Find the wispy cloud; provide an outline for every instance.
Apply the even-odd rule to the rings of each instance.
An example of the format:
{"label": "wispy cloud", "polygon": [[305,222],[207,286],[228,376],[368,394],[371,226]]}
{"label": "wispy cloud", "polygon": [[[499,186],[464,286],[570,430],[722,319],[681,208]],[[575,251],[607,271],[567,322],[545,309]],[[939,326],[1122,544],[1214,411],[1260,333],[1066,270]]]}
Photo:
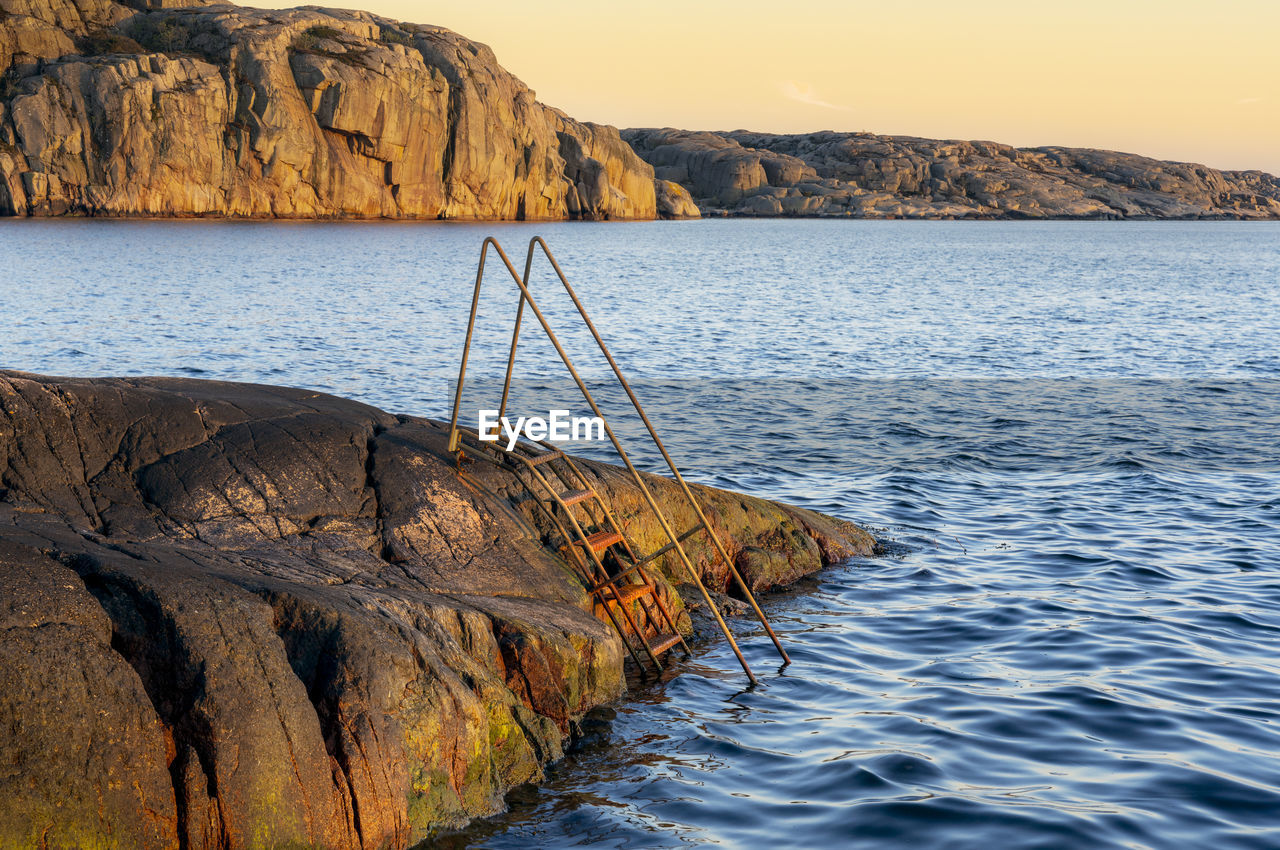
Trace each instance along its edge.
{"label": "wispy cloud", "polygon": [[805,104],[833,110],[846,111],[848,107],[831,103],[820,98],[810,85],[798,83],[794,81],[786,81],[780,85],[781,92],[787,98]]}
{"label": "wispy cloud", "polygon": [[1264,98],[1258,97],[1245,97],[1247,98],[1242,98],[1236,101],[1237,105],[1245,105],[1259,103],[1264,101]]}

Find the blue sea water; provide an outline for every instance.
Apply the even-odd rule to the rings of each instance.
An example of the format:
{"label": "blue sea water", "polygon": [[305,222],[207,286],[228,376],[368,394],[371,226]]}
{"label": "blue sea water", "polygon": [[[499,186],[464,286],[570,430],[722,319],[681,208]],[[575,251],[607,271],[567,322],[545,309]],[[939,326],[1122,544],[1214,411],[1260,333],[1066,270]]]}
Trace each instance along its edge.
{"label": "blue sea water", "polygon": [[[435,840],[445,847],[609,847],[1280,848],[1280,259],[1277,224],[719,221],[682,223],[517,225],[265,224],[190,222],[0,222],[0,367],[69,375],[167,374],[302,385],[359,398],[397,412],[447,416],[481,237],[494,232],[521,262],[529,236],[545,235],[691,478],[812,507],[874,527],[887,553],[832,567],[766,602],[794,662],[783,669],[751,620],[733,622],[761,684],[749,689],[725,644],[708,634],[674,677],[639,688],[632,701],[592,714],[583,741],[542,785],[513,792],[509,812]],[[494,275],[487,286],[473,367],[483,379],[500,373],[515,305],[512,287]],[[533,290],[592,383],[605,374],[542,266]],[[527,325],[521,355],[523,390],[564,387],[551,351]]]}

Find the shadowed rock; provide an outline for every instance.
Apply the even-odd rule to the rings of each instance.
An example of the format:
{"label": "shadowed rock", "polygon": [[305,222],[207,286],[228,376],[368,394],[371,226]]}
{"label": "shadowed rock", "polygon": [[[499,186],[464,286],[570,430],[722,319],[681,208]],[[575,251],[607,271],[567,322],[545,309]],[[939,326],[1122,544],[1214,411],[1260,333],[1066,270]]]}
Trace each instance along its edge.
{"label": "shadowed rock", "polygon": [[673,181],[687,188],[704,214],[878,218],[1077,218],[1280,219],[1280,179],[1259,171],[1222,171],[1195,164],[1162,161],[1119,152],[1055,147],[1020,149],[992,142],[943,140],[831,132],[791,135],[744,132],[695,132],[670,129],[627,129],[621,134],[654,169],[658,181]]}
{"label": "shadowed rock", "polygon": [[[594,617],[581,581],[546,547],[527,498],[503,471],[480,463],[465,480],[455,473],[442,426],[312,391],[176,379],[59,379],[0,372],[0,730],[0,845],[7,847],[405,847],[430,829],[498,811],[507,788],[542,777],[542,764],[559,757],[586,709],[621,695],[623,647],[611,628]],[[866,532],[817,514],[701,487],[711,520],[754,585],[765,588],[874,546]],[[635,488],[615,467],[585,464],[625,517],[640,500]],[[678,528],[692,524],[665,478],[652,480]],[[690,552],[714,589],[724,590],[728,579],[703,547]],[[658,547],[656,524],[637,516],[626,530],[641,547]],[[658,572],[684,580],[669,561]]]}

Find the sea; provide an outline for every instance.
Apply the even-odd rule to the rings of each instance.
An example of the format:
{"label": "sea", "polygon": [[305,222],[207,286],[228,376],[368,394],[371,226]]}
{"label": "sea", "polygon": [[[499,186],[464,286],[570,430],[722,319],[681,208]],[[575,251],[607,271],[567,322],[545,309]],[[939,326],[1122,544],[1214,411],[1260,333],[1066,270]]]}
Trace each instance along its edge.
{"label": "sea", "polygon": [[[820,510],[871,529],[881,552],[831,566],[762,601],[792,659],[785,666],[752,618],[730,618],[759,684],[749,685],[724,639],[707,630],[661,680],[637,680],[627,699],[585,717],[582,736],[543,782],[513,790],[505,813],[430,838],[423,847],[778,848],[1280,848],[1280,222],[947,222],[722,219],[685,222],[508,224],[288,223],[63,220],[0,221],[0,367],[57,375],[161,375],[293,385],[354,397],[394,412],[448,418],[484,237],[494,235],[521,272],[531,238],[544,237],[687,478]],[[635,421],[544,256],[534,256],[530,290],[553,332],[621,432],[635,436]],[[489,253],[466,382],[467,399],[500,389],[519,295],[500,256]],[[515,367],[518,390],[581,411],[560,359],[527,309]],[[659,470],[660,458],[639,439],[626,441],[640,467]]]}

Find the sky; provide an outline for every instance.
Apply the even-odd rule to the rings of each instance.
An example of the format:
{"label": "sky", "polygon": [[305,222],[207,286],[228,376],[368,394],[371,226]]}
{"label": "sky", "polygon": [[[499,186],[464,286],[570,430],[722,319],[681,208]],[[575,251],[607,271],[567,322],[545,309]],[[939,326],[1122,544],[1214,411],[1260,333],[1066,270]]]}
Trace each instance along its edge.
{"label": "sky", "polygon": [[[395,19],[445,26],[493,48],[501,64],[536,91],[539,99],[577,118],[624,127],[669,126],[691,129],[741,129],[793,133],[828,129],[943,138],[988,139],[1020,146],[1057,145],[1105,148],[1232,169],[1258,168],[1280,175],[1280,0],[1076,0],[1054,4],[1035,0],[767,0],[654,0],[642,4],[518,0],[339,0],[338,6],[364,9]],[[246,5],[288,7],[296,2],[249,0]]]}

